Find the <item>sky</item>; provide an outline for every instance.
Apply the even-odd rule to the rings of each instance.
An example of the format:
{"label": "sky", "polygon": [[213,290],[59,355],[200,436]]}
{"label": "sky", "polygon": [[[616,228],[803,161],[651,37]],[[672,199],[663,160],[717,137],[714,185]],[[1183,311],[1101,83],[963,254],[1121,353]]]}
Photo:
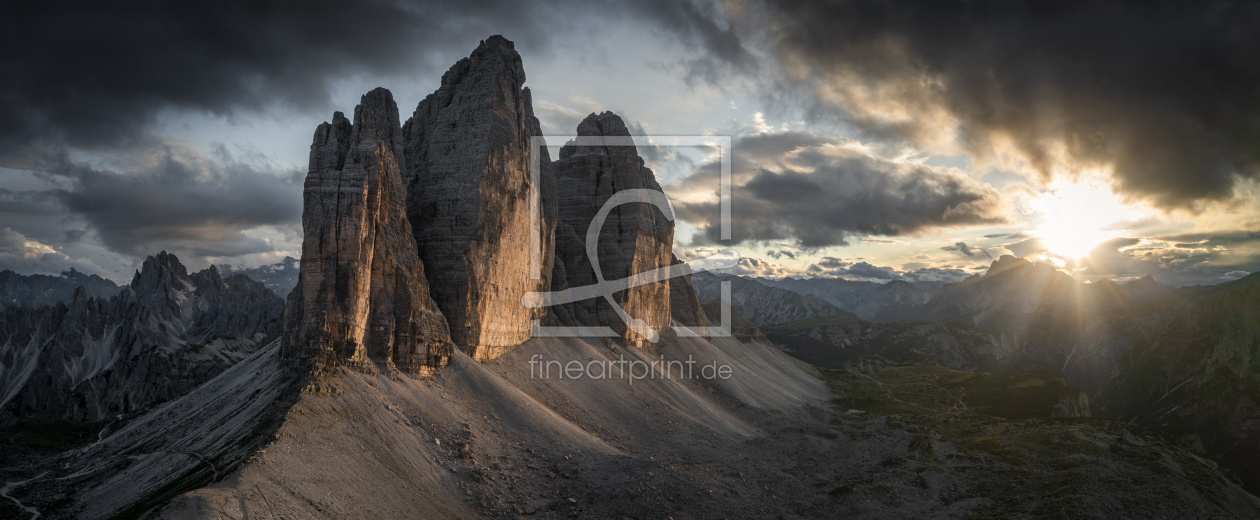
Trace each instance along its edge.
{"label": "sky", "polygon": [[[300,253],[301,186],[313,131],[335,111],[351,112],[361,94],[381,85],[392,91],[405,119],[420,100],[438,87],[442,73],[490,35],[503,34],[522,55],[536,114],[546,135],[570,135],[585,115],[611,109],[648,145],[639,148],[678,211],[675,251],[686,259],[733,247],[743,257],[734,272],[757,276],[841,277],[860,280],[961,281],[1005,253],[1055,265],[1083,281],[1151,276],[1164,285],[1218,284],[1260,269],[1260,36],[1260,5],[1244,3],[934,2],[659,1],[626,2],[179,2],[33,2],[9,5],[0,25],[0,269],[51,275],[72,268],[125,283],[147,255],[171,250],[193,270],[224,263],[245,267],[273,263]],[[670,147],[670,135],[732,137],[732,240],[720,240],[715,149]]]}

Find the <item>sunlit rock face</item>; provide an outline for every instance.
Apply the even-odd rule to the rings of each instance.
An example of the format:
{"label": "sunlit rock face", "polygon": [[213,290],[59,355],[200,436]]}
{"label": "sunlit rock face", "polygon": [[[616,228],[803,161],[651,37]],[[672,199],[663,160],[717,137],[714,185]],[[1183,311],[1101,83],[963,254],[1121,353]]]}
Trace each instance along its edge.
{"label": "sunlit rock face", "polygon": [[364,95],[351,123],[340,112],[316,129],[304,191],[303,229],[304,238],[298,285],[288,297],[282,351],[284,359],[313,362],[319,367],[364,365],[368,360],[412,374],[425,375],[445,365],[450,359],[450,339],[446,323],[429,294],[429,288],[405,212],[405,198],[400,163],[404,151],[397,107],[389,90],[378,88]]}
{"label": "sunlit rock face", "polygon": [[[646,167],[634,146],[578,146],[571,142],[562,147],[558,160],[553,164],[558,188],[558,217],[556,231],[556,266],[553,276],[563,276],[568,287],[586,286],[597,282],[586,248],[587,229],[605,202],[619,191],[635,189],[662,191],[651,170]],[[602,275],[605,280],[616,280],[672,265],[673,222],[654,206],[646,203],[630,203],[611,210],[600,232],[597,248]],[[671,324],[671,281],[663,280],[622,291],[614,295],[614,299],[630,317],[640,319],[659,334],[668,332]],[[577,325],[607,325],[622,335],[628,344],[641,346],[650,338],[630,329],[609,302],[601,298],[575,302],[564,310]],[[578,137],[630,137],[622,119],[612,112],[589,115],[577,128]]]}
{"label": "sunlit rock face", "polygon": [[[482,42],[470,57],[461,60],[443,75],[441,87],[421,101],[403,129],[406,146],[407,212],[434,298],[449,322],[452,339],[478,361],[492,359],[531,336],[531,320],[545,316],[546,308],[528,309],[521,303],[525,293],[549,289],[553,241],[555,185],[546,148],[539,149],[539,240],[531,239],[532,227],[530,137],[542,135],[534,113],[521,59],[510,41],[496,35]],[[531,269],[531,253],[538,256],[536,270]]]}

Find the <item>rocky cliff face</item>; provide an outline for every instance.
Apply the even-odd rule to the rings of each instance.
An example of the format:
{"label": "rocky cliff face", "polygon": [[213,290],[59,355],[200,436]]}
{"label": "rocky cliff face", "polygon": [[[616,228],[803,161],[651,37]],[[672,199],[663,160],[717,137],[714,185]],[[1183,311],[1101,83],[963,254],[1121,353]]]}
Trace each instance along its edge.
{"label": "rocky cliff face", "polygon": [[[553,165],[559,190],[555,245],[556,262],[553,277],[572,287],[592,285],[598,281],[587,251],[587,231],[597,213],[614,194],[624,190],[641,189],[662,191],[652,172],[646,167],[634,146],[578,146],[570,141],[562,148],[558,159]],[[651,204],[637,202],[618,206],[609,212],[600,232],[597,250],[599,266],[604,280],[617,280],[672,265],[673,222]],[[642,321],[657,334],[667,334],[671,325],[671,283],[667,280],[639,286],[615,294],[614,299],[629,317]],[[577,325],[606,325],[621,334],[630,345],[638,345],[657,340],[629,328],[613,306],[602,298],[575,302],[564,309]],[[621,118],[612,112],[589,115],[577,128],[578,137],[629,137],[630,133]]]}
{"label": "rocky cliff face", "polygon": [[76,291],[70,303],[36,309],[8,308],[0,319],[0,405],[3,409],[0,423],[27,417],[46,417],[92,422],[140,408],[153,402],[183,394],[256,350],[278,334],[283,302],[262,285],[240,275],[224,279],[214,267],[189,275],[175,256],[164,252],[148,258],[131,283],[112,299],[91,298],[83,287]]}
{"label": "rocky cliff face", "polygon": [[94,274],[88,275],[72,269],[58,276],[38,275],[23,276],[8,270],[0,271],[0,309],[14,306],[30,308],[55,305],[57,302],[70,304],[77,288],[83,287],[88,297],[99,298],[108,298],[117,294],[120,288],[111,281]]}
{"label": "rocky cliff face", "polygon": [[403,156],[403,139],[396,105],[389,91],[379,88],[364,95],[351,123],[338,111],[331,122],[320,125],[315,133],[304,191],[303,229],[304,235],[299,284],[289,295],[285,318],[282,358],[313,362],[319,367],[362,365],[370,361],[414,374],[426,375],[448,363],[451,352],[446,324],[430,296],[424,267],[419,258],[407,217],[400,161]]}
{"label": "rocky cliff face", "polygon": [[[555,187],[545,146],[540,152],[541,239],[536,251],[532,251],[530,140],[542,133],[533,112],[521,59],[511,42],[497,35],[482,42],[470,57],[459,61],[443,76],[441,88],[421,101],[404,128],[407,188],[407,214],[435,300],[448,321],[453,340],[477,360],[490,359],[530,337],[531,320],[545,316],[546,309],[526,309],[521,302],[526,293],[550,288]],[[541,274],[531,271],[531,253],[539,254]]]}
{"label": "rocky cliff face", "polygon": [[1243,287],[1205,301],[1175,319],[1162,331],[1137,345],[1120,357],[1115,374],[1094,400],[1101,415],[1139,424],[1159,433],[1168,440],[1190,450],[1207,453],[1240,476],[1249,491],[1260,492],[1260,324],[1260,275],[1254,274],[1242,280]]}
{"label": "rocky cliff face", "polygon": [[705,272],[692,276],[692,283],[701,301],[720,299],[720,281],[731,281],[732,309],[757,326],[764,326],[785,323],[820,316],[845,316],[852,317],[853,315],[811,295],[803,295],[790,290],[767,286],[754,280],[737,276],[723,276]]}
{"label": "rocky cliff face", "polygon": [[[695,274],[689,274],[669,279],[670,312],[674,321],[683,326],[692,327],[706,327],[712,324],[720,324],[721,316],[717,315],[716,319],[709,319],[707,309],[702,302],[693,283]],[[672,264],[678,264],[683,263],[677,257],[671,254]]]}

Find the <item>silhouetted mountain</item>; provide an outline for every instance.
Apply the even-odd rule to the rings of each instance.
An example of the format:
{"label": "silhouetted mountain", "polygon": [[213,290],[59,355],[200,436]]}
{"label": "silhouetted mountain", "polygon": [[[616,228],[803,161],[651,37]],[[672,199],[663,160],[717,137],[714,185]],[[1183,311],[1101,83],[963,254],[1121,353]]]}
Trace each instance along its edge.
{"label": "silhouetted mountain", "polygon": [[0,343],[6,347],[0,361],[0,421],[7,423],[30,416],[93,422],[144,407],[156,401],[180,395],[210,379],[278,335],[282,301],[259,283],[239,274],[224,280],[214,267],[189,275],[175,256],[164,252],[148,258],[129,285],[113,298],[91,298],[83,286],[76,290],[70,303],[35,309],[10,307],[0,317]]}
{"label": "silhouetted mountain", "polygon": [[953,320],[908,320],[889,323],[874,323],[851,317],[816,317],[788,323],[763,327],[762,331],[778,348],[799,359],[823,367],[853,369],[875,369],[894,366],[935,365],[957,370],[978,371],[992,371],[1000,368],[999,355],[990,334]]}
{"label": "silhouetted mountain", "polygon": [[1232,284],[1236,289],[1202,302],[1178,317],[1156,335],[1140,343],[1119,358],[1115,374],[1096,397],[1097,409],[1104,415],[1146,426],[1186,449],[1207,454],[1240,476],[1252,493],[1260,492],[1260,274],[1253,274]]}
{"label": "silhouetted mountain", "polygon": [[0,309],[15,306],[32,308],[53,305],[57,303],[71,303],[77,287],[84,287],[87,296],[91,298],[108,298],[117,294],[120,288],[113,282],[94,274],[89,275],[70,269],[59,276],[39,275],[23,276],[8,270],[0,271]]}
{"label": "silhouetted mountain", "polygon": [[897,308],[920,305],[928,301],[943,284],[932,282],[911,282],[896,280],[881,284],[880,283],[829,278],[786,278],[782,279],[754,278],[764,285],[790,290],[799,294],[817,297],[856,316],[867,320],[888,321],[879,319],[881,311],[889,307]]}

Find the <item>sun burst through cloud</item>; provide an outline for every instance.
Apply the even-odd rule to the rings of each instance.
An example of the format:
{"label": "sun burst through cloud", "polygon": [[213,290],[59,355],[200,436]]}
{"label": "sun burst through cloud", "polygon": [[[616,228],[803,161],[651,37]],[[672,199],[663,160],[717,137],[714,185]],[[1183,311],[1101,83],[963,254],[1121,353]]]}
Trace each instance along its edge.
{"label": "sun burst through cloud", "polygon": [[1123,220],[1132,220],[1143,214],[1140,208],[1124,205],[1104,184],[1092,182],[1062,183],[1056,182],[1048,186],[1049,190],[1031,202],[1032,207],[1039,221],[1033,233],[1051,254],[1074,260],[1084,257],[1098,244],[1121,235],[1125,230],[1116,228],[1113,224]]}

